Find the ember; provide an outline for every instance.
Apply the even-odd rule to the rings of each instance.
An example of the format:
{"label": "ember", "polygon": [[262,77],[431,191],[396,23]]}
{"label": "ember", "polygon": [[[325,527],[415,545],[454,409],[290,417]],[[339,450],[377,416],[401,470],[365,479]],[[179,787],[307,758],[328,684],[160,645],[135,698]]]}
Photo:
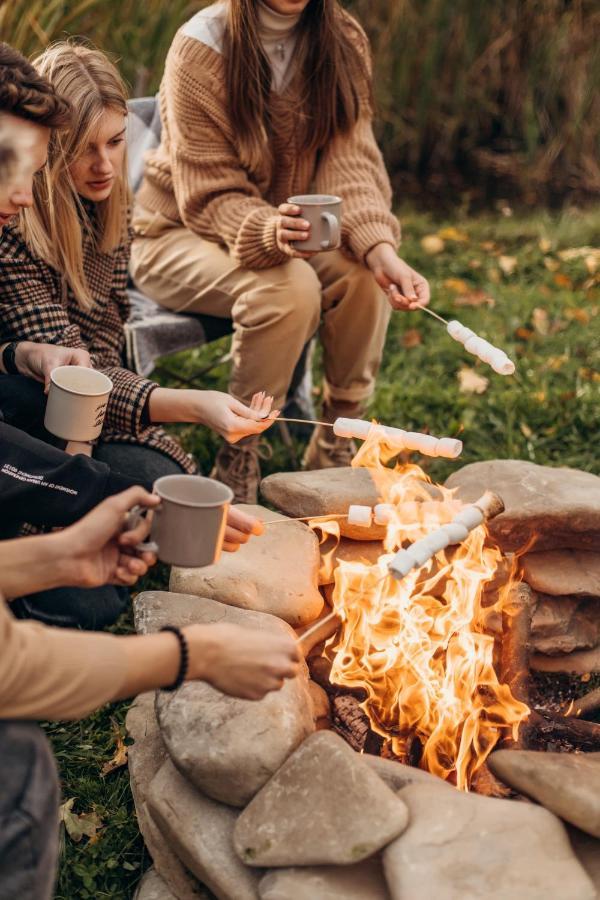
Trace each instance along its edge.
{"label": "ember", "polygon": [[[333,656],[331,679],[335,684],[365,690],[367,697],[362,706],[374,731],[385,739],[387,749],[405,762],[413,752],[416,739],[422,747],[420,766],[468,791],[472,779],[498,741],[505,736],[517,737],[519,725],[529,714],[528,706],[513,697],[509,687],[500,683],[493,663],[495,638],[485,630],[489,616],[502,610],[503,600],[517,579],[513,572],[491,603],[484,601],[484,588],[494,577],[503,557],[498,549],[486,545],[486,527],[476,526],[458,546],[447,547],[397,581],[388,576],[388,565],[394,553],[406,543],[422,539],[434,529],[451,522],[462,506],[448,489],[432,485],[425,473],[415,465],[388,467],[383,464],[398,451],[381,443],[381,434],[374,428],[352,464],[369,468],[384,501],[394,508],[386,528],[385,549],[376,564],[340,561],[336,570],[332,604],[343,624],[326,651]],[[317,525],[328,534],[340,533],[338,522]]]}

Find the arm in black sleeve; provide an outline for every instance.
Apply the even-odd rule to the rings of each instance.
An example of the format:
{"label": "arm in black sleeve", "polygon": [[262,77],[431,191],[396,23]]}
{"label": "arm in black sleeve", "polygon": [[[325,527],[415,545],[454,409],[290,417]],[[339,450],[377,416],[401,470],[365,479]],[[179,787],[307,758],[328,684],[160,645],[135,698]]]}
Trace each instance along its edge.
{"label": "arm in black sleeve", "polygon": [[[106,464],[82,455],[72,456],[4,423],[0,423],[0,537],[8,537],[23,521],[38,526],[66,526],[79,519],[105,498],[140,482],[112,472]],[[151,486],[144,484],[150,491]]]}

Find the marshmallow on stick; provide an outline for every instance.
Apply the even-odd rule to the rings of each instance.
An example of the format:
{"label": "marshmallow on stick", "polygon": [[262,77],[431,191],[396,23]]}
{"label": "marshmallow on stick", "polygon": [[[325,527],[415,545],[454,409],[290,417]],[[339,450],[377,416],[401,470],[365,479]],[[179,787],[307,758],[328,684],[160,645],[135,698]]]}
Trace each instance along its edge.
{"label": "marshmallow on stick", "polygon": [[465,506],[452,520],[449,524],[443,525],[424,538],[414,543],[407,549],[402,549],[398,551],[388,565],[389,572],[395,579],[399,580],[406,576],[412,569],[421,567],[441,550],[452,544],[460,543],[466,539],[470,531],[481,525],[485,521],[491,519],[503,512],[505,505],[499,496],[490,491],[486,491],[474,504]]}
{"label": "marshmallow on stick", "polygon": [[456,458],[461,454],[463,445],[460,440],[448,438],[437,438],[433,436],[419,433],[408,432],[395,427],[379,425],[374,426],[371,422],[365,420],[345,418],[337,418],[333,424],[333,432],[340,437],[362,440],[366,439],[372,427],[377,428],[385,437],[386,441],[399,451],[417,451],[424,455],[434,457]]}
{"label": "marshmallow on stick", "polygon": [[515,371],[515,365],[502,349],[495,347],[487,341],[477,335],[473,331],[455,319],[447,323],[447,333],[455,340],[462,344],[467,351],[489,365],[496,373],[504,375],[512,375]]}

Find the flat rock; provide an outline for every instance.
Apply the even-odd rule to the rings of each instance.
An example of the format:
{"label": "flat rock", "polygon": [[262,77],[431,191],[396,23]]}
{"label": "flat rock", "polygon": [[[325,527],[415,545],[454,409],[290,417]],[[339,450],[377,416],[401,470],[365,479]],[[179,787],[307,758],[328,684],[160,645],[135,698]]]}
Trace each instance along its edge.
{"label": "flat rock", "polygon": [[[154,875],[148,879],[151,883],[147,891],[160,880],[177,900],[208,900],[208,895],[166,844],[147,807],[147,794],[151,782],[168,756],[161,737],[154,710],[154,693],[147,693],[138,696],[128,711],[126,718],[126,727],[134,743],[128,747],[128,761],[131,787],[140,831],[154,863]],[[153,894],[141,895],[140,900],[151,900]]]}
{"label": "flat rock", "polygon": [[595,887],[596,891],[596,900],[600,900],[600,841],[593,837],[573,827],[569,827],[568,832],[572,847],[579,861],[582,865]]}
{"label": "flat rock", "polygon": [[569,548],[600,551],[600,477],[573,468],[541,466],[527,461],[508,459],[473,463],[452,474],[446,483],[447,488],[457,488],[457,497],[471,503],[487,489],[495,491],[505,501],[505,512],[489,523],[490,534],[504,551],[514,551],[526,546],[532,538],[536,536],[535,551]]}
{"label": "flat rock", "polygon": [[402,831],[407,825],[407,811],[403,803],[371,770],[343,739],[328,731],[320,731],[308,738],[286,762],[239,816],[234,832],[234,846],[241,859],[249,865],[268,866],[346,865],[359,862],[374,854]]}
{"label": "flat rock", "polygon": [[590,650],[582,650],[559,656],[551,656],[538,653],[533,654],[530,659],[530,668],[535,671],[569,673],[581,675],[589,673],[600,672],[600,647],[596,647]]}
{"label": "flat rock", "polygon": [[600,642],[600,605],[596,599],[582,599],[575,597],[556,597],[548,595],[538,594],[536,607],[532,621],[532,646],[536,652],[550,655],[570,653],[574,651],[596,647]]}
{"label": "flat rock", "polygon": [[524,573],[524,580],[535,590],[543,594],[555,596],[590,597],[600,597],[600,552],[577,550],[555,550],[527,553],[520,560]]}
{"label": "flat rock", "polygon": [[152,866],[145,873],[138,885],[134,898],[134,900],[177,900],[177,898],[168,887],[164,881]]}
{"label": "flat rock", "polygon": [[153,779],[148,794],[148,804],[152,815],[165,838],[185,865],[199,879],[221,900],[257,900],[260,872],[242,864],[233,849],[233,829],[238,815],[232,808],[216,802],[202,794],[179,773],[170,760],[167,760]]}
{"label": "flat rock", "polygon": [[362,562],[373,566],[384,552],[383,542],[373,540],[355,540],[341,536],[339,543],[333,552],[331,564],[326,567],[322,566],[319,572],[319,585],[333,584],[335,569],[340,561],[353,561]]}
{"label": "flat rock", "polygon": [[[312,703],[308,687],[308,670],[304,664],[298,677],[285,683],[283,688],[256,702],[226,696],[205,682],[188,682],[175,692],[157,692],[156,708],[163,740],[175,765],[199,790],[216,800],[236,806],[244,806],[277,770],[289,755],[314,729]],[[134,599],[134,619],[137,629],[145,633],[158,631],[163,625],[170,624],[180,627],[194,623],[206,624],[223,622],[274,633],[295,634],[289,625],[274,616],[236,608],[213,600],[163,592],[143,592]]]}
{"label": "flat rock", "polygon": [[513,750],[500,750],[489,755],[488,764],[493,773],[505,783],[519,792],[536,800],[547,809],[594,837],[600,837],[600,759],[589,757],[585,754],[576,754]]}
{"label": "flat rock", "polygon": [[365,753],[362,758],[371,769],[375,773],[396,793],[402,790],[410,784],[430,784],[444,788],[455,790],[453,786],[439,777],[416,767],[408,766],[396,761]]}
{"label": "flat rock", "polygon": [[[272,505],[285,514],[292,517],[301,516],[343,515],[347,513],[349,506],[355,504],[373,506],[381,501],[381,493],[375,479],[381,477],[373,470],[363,468],[342,467],[326,469],[273,474],[262,480],[260,487],[262,496]],[[360,541],[371,540],[384,540],[386,528],[379,525],[365,528],[350,525],[340,518],[341,535]]]}
{"label": "flat rock", "polygon": [[272,870],[263,877],[259,886],[259,893],[261,900],[389,900],[389,894],[382,870],[381,862],[375,858],[357,864],[348,866],[297,867]]}
{"label": "flat rock", "polygon": [[[289,522],[285,524],[267,525],[262,536],[252,538],[235,553],[223,553],[218,563],[212,566],[196,569],[172,567],[170,591],[206,597],[237,607],[276,615],[295,627],[312,622],[323,609],[323,599],[318,589],[318,577],[320,558],[318,539],[311,529],[301,522]],[[237,507],[264,520],[286,521],[286,517],[260,506],[241,505]]]}
{"label": "flat rock", "polygon": [[413,784],[399,794],[409,807],[410,824],[406,831],[385,849],[383,856],[385,873],[392,900],[410,900],[423,897],[439,900],[506,900],[510,898],[528,900],[594,900],[595,892],[592,883],[573,854],[565,829],[559,819],[543,808],[530,804],[479,796],[423,784]]}

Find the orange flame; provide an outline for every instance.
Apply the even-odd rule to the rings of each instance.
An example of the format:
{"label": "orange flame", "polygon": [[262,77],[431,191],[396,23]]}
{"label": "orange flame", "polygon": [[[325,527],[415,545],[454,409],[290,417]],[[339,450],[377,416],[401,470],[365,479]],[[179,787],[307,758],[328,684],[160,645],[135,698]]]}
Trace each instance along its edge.
{"label": "orange flame", "polygon": [[445,550],[398,582],[387,575],[387,565],[393,553],[407,541],[411,543],[451,520],[462,505],[445,487],[435,486],[418,466],[409,465],[387,468],[381,461],[395,452],[384,444],[374,427],[352,464],[368,467],[384,502],[395,504],[396,516],[387,528],[383,554],[376,564],[340,561],[336,570],[332,603],[343,624],[326,652],[333,657],[331,682],[367,691],[363,705],[373,729],[388,741],[395,755],[402,757],[408,736],[417,736],[422,746],[420,766],[456,784],[459,789],[468,790],[473,777],[503,733],[517,736],[519,724],[529,713],[528,707],[514,698],[507,686],[500,683],[493,665],[494,639],[484,628],[491,614],[497,614],[516,574],[513,570],[493,603],[488,604],[484,589],[505,561],[499,550],[485,545],[487,531],[483,525],[473,530],[462,544]]}

